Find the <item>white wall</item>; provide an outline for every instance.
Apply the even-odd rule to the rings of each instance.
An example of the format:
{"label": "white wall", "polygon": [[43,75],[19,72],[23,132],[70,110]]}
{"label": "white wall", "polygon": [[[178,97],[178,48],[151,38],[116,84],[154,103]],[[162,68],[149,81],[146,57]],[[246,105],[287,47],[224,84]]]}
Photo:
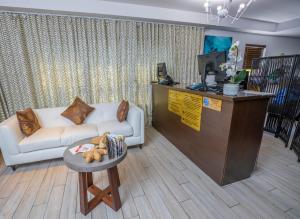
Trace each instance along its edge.
{"label": "white wall", "polygon": [[241,44],[240,43],[240,47],[242,51],[242,57],[244,57],[244,52],[245,44],[255,44],[266,45],[266,56],[277,56],[282,54],[280,53],[284,53],[286,55],[300,54],[300,39],[296,38],[284,37],[270,36],[253,34],[237,32],[233,32],[218,30],[207,29],[205,32],[206,35],[229,36],[233,37],[233,41],[235,41],[239,40]]}

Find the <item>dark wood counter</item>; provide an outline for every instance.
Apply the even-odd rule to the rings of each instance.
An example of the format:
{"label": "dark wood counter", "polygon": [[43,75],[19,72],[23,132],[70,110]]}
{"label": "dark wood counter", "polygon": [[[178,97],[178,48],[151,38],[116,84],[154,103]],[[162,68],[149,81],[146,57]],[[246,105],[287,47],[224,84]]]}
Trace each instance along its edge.
{"label": "dark wood counter", "polygon": [[[247,178],[251,175],[255,165],[260,147],[263,131],[263,127],[268,103],[270,96],[254,95],[241,93],[237,96],[233,97],[220,95],[210,92],[193,91],[185,89],[185,85],[178,85],[171,87],[152,83],[153,109],[153,118],[152,125],[208,175],[219,184],[223,185]],[[221,112],[202,107],[201,126],[200,131],[195,130],[186,125],[181,122],[181,117],[168,110],[168,97],[169,89],[191,93],[220,100],[222,100]]]}

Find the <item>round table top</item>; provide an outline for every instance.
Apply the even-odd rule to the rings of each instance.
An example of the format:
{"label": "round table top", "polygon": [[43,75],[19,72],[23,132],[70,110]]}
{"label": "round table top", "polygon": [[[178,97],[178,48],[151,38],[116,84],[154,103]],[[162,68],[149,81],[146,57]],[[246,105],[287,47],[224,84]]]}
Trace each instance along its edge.
{"label": "round table top", "polygon": [[69,151],[69,149],[81,144],[85,144],[89,143],[92,138],[88,138],[76,142],[70,146],[66,149],[63,155],[64,161],[65,163],[69,168],[78,172],[94,172],[103,170],[114,167],[118,164],[126,157],[127,153],[127,145],[124,143],[123,153],[121,155],[111,158],[110,159],[108,155],[104,155],[99,163],[99,161],[94,161],[90,163],[86,163],[84,158],[82,157],[81,153],[78,153],[74,155]]}

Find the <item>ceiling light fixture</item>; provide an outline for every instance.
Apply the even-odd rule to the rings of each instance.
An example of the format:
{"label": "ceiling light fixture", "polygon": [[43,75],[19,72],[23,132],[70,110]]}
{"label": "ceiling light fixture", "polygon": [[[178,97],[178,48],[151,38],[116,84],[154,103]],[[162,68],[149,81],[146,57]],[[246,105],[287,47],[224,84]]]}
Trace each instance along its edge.
{"label": "ceiling light fixture", "polygon": [[216,14],[214,14],[214,12],[212,8],[211,0],[206,0],[204,4],[205,11],[207,14],[207,22],[209,22],[210,18],[213,17],[217,17],[218,22],[219,24],[222,19],[227,18],[231,19],[231,22],[232,24],[238,21],[248,8],[255,0],[248,0],[248,2],[246,3],[241,3],[238,8],[234,16],[229,14],[230,8],[232,4],[233,0],[223,0],[223,4],[222,5],[218,5],[216,9]]}

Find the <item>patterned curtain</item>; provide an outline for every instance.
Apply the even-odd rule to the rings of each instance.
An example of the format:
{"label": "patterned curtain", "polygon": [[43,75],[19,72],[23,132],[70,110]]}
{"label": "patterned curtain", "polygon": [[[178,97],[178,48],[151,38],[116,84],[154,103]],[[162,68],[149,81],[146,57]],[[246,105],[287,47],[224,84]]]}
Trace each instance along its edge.
{"label": "patterned curtain", "polygon": [[196,55],[202,51],[204,29],[200,27],[132,21],[81,17],[35,14],[4,13],[0,15],[0,98],[0,122],[17,111],[26,107],[41,108],[45,107],[66,106],[70,104],[77,95],[89,103],[96,103],[116,101],[127,99],[144,109],[147,120],[151,121],[151,81],[156,79],[156,64],[160,62],[166,62],[169,74],[177,81],[184,83],[189,83],[200,80],[198,75]]}

